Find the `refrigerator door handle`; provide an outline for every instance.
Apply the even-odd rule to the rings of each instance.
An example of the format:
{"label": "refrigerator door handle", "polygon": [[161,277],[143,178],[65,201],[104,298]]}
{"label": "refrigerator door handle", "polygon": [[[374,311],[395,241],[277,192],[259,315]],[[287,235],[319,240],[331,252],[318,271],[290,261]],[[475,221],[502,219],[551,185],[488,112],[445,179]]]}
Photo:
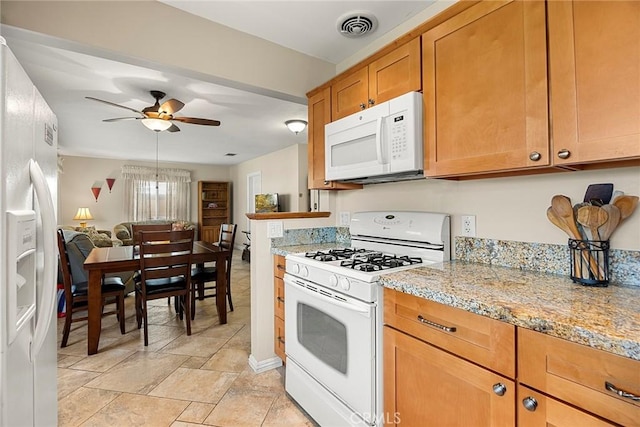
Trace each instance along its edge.
{"label": "refrigerator door handle", "polygon": [[43,272],[43,292],[37,302],[37,315],[34,334],[31,349],[31,360],[34,361],[44,342],[51,323],[56,304],[56,263],[57,257],[53,255],[57,252],[55,237],[56,226],[55,213],[52,197],[45,176],[37,162],[31,159],[29,166],[30,175],[38,202],[42,219],[44,263]]}

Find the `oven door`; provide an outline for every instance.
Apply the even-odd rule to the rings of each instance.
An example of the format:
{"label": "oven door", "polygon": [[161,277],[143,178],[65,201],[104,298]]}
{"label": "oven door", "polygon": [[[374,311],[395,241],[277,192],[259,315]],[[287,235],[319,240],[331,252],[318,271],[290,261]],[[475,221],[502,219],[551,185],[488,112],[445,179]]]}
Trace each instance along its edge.
{"label": "oven door", "polygon": [[366,417],[374,413],[375,397],[375,327],[376,323],[375,304],[362,302],[335,292],[331,290],[289,275],[285,275],[285,310],[286,354],[316,380],[355,412]]}

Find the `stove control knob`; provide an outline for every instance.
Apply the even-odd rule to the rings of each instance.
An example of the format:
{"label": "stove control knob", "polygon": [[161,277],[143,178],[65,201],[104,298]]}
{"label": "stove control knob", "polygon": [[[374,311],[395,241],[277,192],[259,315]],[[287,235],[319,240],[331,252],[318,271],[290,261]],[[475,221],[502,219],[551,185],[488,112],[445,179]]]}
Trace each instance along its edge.
{"label": "stove control knob", "polygon": [[344,277],[340,279],[340,285],[343,290],[348,291],[350,288],[350,282],[348,278],[344,278]]}
{"label": "stove control knob", "polygon": [[331,287],[336,287],[338,284],[338,279],[336,275],[332,274],[329,278],[329,283]]}
{"label": "stove control knob", "polygon": [[307,267],[306,266],[302,266],[300,270],[301,270],[300,273],[302,277],[307,277],[309,276],[309,272]]}
{"label": "stove control knob", "polygon": [[292,273],[296,275],[299,274],[300,270],[300,268],[299,264],[293,264],[292,267]]}

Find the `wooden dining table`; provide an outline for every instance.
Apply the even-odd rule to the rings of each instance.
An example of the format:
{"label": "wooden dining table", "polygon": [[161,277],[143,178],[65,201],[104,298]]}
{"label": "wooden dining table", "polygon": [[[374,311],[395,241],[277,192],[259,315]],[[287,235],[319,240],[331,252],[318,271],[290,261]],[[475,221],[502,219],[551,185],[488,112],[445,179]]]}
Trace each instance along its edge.
{"label": "wooden dining table", "polygon": [[[131,271],[136,271],[140,269],[140,259],[133,246],[122,246],[118,247],[97,247],[92,250],[84,263],[84,267],[88,272],[88,355],[97,354],[101,331],[102,309],[102,277],[107,273]],[[220,324],[227,324],[226,287],[226,260],[230,255],[230,250],[223,248],[212,243],[201,241],[194,241],[192,257],[193,264],[200,264],[215,261],[217,266],[216,303]]]}

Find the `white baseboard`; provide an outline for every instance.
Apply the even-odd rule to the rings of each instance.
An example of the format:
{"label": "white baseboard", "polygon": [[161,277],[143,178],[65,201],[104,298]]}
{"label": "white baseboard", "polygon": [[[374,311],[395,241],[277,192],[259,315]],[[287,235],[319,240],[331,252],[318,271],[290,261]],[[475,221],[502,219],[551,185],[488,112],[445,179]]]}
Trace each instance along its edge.
{"label": "white baseboard", "polygon": [[252,353],[249,357],[249,366],[257,373],[265,372],[266,371],[277,368],[283,365],[282,360],[277,356],[264,360],[260,361],[256,360]]}

